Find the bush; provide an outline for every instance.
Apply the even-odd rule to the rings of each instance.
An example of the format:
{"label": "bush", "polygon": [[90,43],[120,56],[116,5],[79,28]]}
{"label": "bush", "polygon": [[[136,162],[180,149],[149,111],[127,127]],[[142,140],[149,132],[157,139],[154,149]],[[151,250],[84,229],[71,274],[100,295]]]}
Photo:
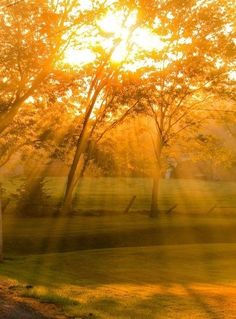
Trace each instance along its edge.
{"label": "bush", "polygon": [[56,205],[53,205],[51,198],[47,193],[46,184],[44,177],[35,177],[33,178],[28,178],[24,179],[20,186],[16,191],[16,193],[12,195],[16,202],[16,210],[17,214],[28,216],[39,216],[50,215],[53,213],[55,213]]}

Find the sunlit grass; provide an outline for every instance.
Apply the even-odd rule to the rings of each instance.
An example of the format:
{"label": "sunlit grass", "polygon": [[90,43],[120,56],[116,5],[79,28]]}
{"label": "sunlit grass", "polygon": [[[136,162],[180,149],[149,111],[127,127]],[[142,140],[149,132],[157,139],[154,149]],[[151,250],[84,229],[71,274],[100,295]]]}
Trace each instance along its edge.
{"label": "sunlit grass", "polygon": [[[162,180],[160,188],[160,198],[159,203],[162,210],[168,210],[172,205],[177,205],[175,212],[180,213],[195,214],[206,213],[215,205],[214,213],[230,214],[236,212],[236,182],[215,182],[199,180],[188,180],[172,179],[170,180]],[[149,210],[150,206],[152,185],[152,179],[148,178],[107,178],[101,177],[99,178],[83,178],[80,182],[75,197],[75,202],[74,209],[83,211],[102,210],[120,212],[124,211],[132,196],[136,195],[137,197],[131,210],[138,211]],[[52,198],[52,204],[59,200],[63,194],[65,182],[65,178],[61,177],[48,177],[46,185],[47,189]],[[4,180],[3,184],[9,193],[15,191],[20,184],[20,179]]]}
{"label": "sunlit grass", "polygon": [[[235,195],[235,183],[185,180],[162,180],[160,201],[163,212],[176,202],[178,206],[171,216],[165,214],[154,220],[142,214],[134,214],[134,211],[144,211],[149,209],[152,182],[150,179],[110,178],[86,178],[80,184],[75,207],[78,211],[77,215],[65,217],[17,217],[9,215],[4,215],[4,245],[6,260],[0,267],[0,273],[3,277],[17,280],[19,284],[18,289],[22,295],[38,299],[42,302],[58,304],[73,316],[86,317],[93,313],[92,319],[177,319],[176,314],[181,314],[181,319],[223,319],[233,319],[236,315],[235,299],[236,295],[236,247]],[[54,202],[59,199],[63,191],[62,186],[64,182],[62,178],[48,178],[48,190]],[[229,215],[225,210],[207,213],[216,201],[233,208]],[[102,216],[78,216],[81,211],[100,210],[113,212]],[[131,213],[126,215],[117,213],[122,212],[133,195],[138,196]],[[31,284],[33,288],[26,289],[22,283]],[[8,182],[8,192],[14,185]]]}
{"label": "sunlit grass", "polygon": [[6,262],[0,266],[0,274],[33,285],[33,289],[21,290],[24,295],[33,297],[45,302],[50,302],[60,304],[71,314],[78,316],[91,313],[97,318],[112,319],[131,318],[136,319],[177,318],[176,313],[181,313],[181,318],[231,318],[236,314],[236,309],[234,301],[236,296],[236,248],[235,244],[218,244],[216,245],[188,245],[157,247],[124,248],[41,255],[15,258]]}
{"label": "sunlit grass", "polygon": [[4,246],[5,254],[31,254],[51,252],[62,252],[85,249],[117,247],[158,245],[203,243],[236,242],[236,232],[235,234],[236,221],[235,217],[219,217],[210,216],[206,217],[174,216],[164,216],[154,220],[142,215],[134,214],[128,216],[120,215],[121,216],[89,217],[65,217],[23,218],[15,218],[7,215],[4,219]]}
{"label": "sunlit grass", "polygon": [[63,294],[63,289],[62,291],[62,295],[58,294],[55,289],[53,290],[48,289],[44,287],[35,287],[37,288],[28,289],[24,289],[21,295],[24,297],[34,298],[38,300],[42,303],[48,303],[63,306],[63,307],[74,306],[78,305],[79,303],[75,300],[70,299],[69,297]]}

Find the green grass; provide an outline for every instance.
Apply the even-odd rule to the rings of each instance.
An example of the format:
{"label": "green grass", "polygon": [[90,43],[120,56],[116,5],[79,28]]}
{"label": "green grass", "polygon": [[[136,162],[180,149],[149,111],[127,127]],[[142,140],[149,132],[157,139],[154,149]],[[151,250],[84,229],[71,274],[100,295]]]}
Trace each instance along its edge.
{"label": "green grass", "polygon": [[[131,210],[137,211],[148,210],[150,206],[152,183],[151,178],[119,178],[102,177],[98,178],[82,178],[76,192],[75,201],[75,208],[79,210],[95,210],[124,211],[132,196],[138,196]],[[213,213],[231,213],[236,211],[236,183],[232,182],[213,182],[198,180],[189,180],[174,179],[170,180],[162,180],[160,190],[160,208],[164,210],[169,209],[172,205],[177,204],[176,213],[206,213],[217,201],[217,207]],[[52,197],[52,200],[56,201],[62,196],[65,184],[65,178],[61,177],[48,177],[46,185],[47,191]],[[20,183],[20,179],[4,179],[3,184],[8,193],[14,192]],[[223,209],[219,208],[220,206],[229,207]]]}
{"label": "green grass", "polygon": [[216,217],[210,216],[205,217],[201,216],[197,217],[185,216],[187,215],[170,217],[164,216],[157,219],[153,219],[137,214],[132,214],[127,216],[81,217],[77,216],[73,217],[47,218],[15,218],[11,216],[5,216],[4,221],[4,246],[5,254],[29,254],[55,252],[62,252],[87,249],[135,246],[165,245],[174,244],[215,243],[227,243],[236,242],[236,218],[221,216]]}
{"label": "green grass", "polygon": [[[196,243],[236,242],[236,234],[235,230],[236,224],[235,214],[236,198],[236,183],[216,182],[210,182],[195,180],[162,180],[160,199],[161,207],[166,209],[175,203],[179,203],[172,217],[163,216],[157,220],[150,220],[147,216],[133,213],[127,215],[117,214],[118,211],[122,212],[133,194],[137,194],[137,199],[132,210],[147,210],[150,204],[151,180],[142,178],[86,178],[81,181],[79,188],[79,198],[76,206],[82,210],[107,209],[112,213],[101,216],[80,216],[79,212],[74,217],[51,217],[33,218],[33,205],[32,209],[32,217],[25,218],[15,217],[9,213],[4,216],[4,232],[5,252],[12,254],[21,254],[70,251],[81,249],[101,248],[150,245]],[[61,178],[48,178],[48,192],[55,200],[62,192],[65,180]],[[216,210],[210,213],[207,212],[216,200],[230,209]],[[13,185],[11,180],[4,184],[9,191]]]}
{"label": "green grass", "polygon": [[14,279],[21,283],[26,282],[34,286],[33,290],[21,293],[40,299],[45,302],[53,302],[61,304],[67,312],[79,317],[92,312],[93,318],[110,319],[143,319],[206,318],[226,319],[234,318],[236,314],[235,300],[236,292],[236,244],[210,244],[206,245],[193,245],[163,246],[109,249],[71,252],[67,253],[38,255],[23,257],[17,257],[0,265],[0,275]]}
{"label": "green grass", "polygon": [[59,293],[48,292],[48,289],[42,289],[35,287],[37,288],[28,289],[24,289],[22,293],[21,292],[21,296],[29,298],[33,298],[38,300],[42,303],[48,303],[65,307],[71,306],[75,306],[79,304],[79,302],[75,300],[73,300],[68,297],[60,295],[57,294]]}
{"label": "green grass", "polygon": [[[50,302],[62,305],[65,310],[76,317],[87,318],[89,313],[93,314],[90,318],[105,319],[225,319],[236,319],[236,220],[235,216],[236,196],[236,183],[170,180],[162,181],[160,201],[164,210],[177,202],[177,208],[172,216],[163,215],[157,219],[151,219],[144,215],[131,213],[127,215],[115,214],[100,216],[43,217],[37,218],[32,217],[22,218],[4,214],[4,247],[6,259],[0,267],[0,276],[17,280],[19,284],[19,291],[24,295],[36,298],[43,302]],[[132,196],[138,195],[133,210],[147,210],[150,204],[151,181],[147,179],[123,179],[101,178],[99,179],[85,179],[81,182],[76,207],[81,210],[95,210],[100,209],[118,212],[123,211]],[[62,179],[48,179],[48,191],[54,199],[59,198],[62,191]],[[206,213],[217,200],[220,205],[230,208],[218,209],[211,213]],[[23,288],[22,283],[33,285],[32,289]],[[14,187],[9,181],[8,192]]]}

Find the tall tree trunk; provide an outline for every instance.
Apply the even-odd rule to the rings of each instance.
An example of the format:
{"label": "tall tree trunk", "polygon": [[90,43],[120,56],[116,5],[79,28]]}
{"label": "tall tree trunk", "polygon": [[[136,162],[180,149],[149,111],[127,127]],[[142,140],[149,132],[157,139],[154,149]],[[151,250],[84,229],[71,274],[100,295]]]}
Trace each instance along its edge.
{"label": "tall tree trunk", "polygon": [[79,147],[76,149],[76,153],[72,164],[69,172],[67,182],[65,194],[63,202],[62,211],[63,213],[67,213],[71,211],[72,209],[72,203],[75,191],[79,181],[79,177],[81,177],[81,173],[79,172],[83,171],[84,164],[83,151],[84,150]]}
{"label": "tall tree trunk", "polygon": [[153,176],[153,181],[152,196],[150,213],[150,217],[154,218],[158,217],[160,211],[158,202],[159,198],[159,187],[161,175],[161,158],[163,146],[163,142],[162,139],[161,134],[158,134],[153,142],[155,157],[155,170]]}
{"label": "tall tree trunk", "polygon": [[66,189],[63,202],[62,211],[63,213],[67,213],[71,210],[74,191],[78,181],[76,179],[76,174],[78,171],[78,166],[82,156],[85,152],[88,146],[89,140],[91,133],[92,127],[90,131],[89,128],[89,120],[95,104],[103,86],[101,84],[95,91],[88,105],[87,111],[84,120],[83,125],[77,144],[75,153],[72,164],[70,168],[68,176],[67,181]]}
{"label": "tall tree trunk", "polygon": [[93,108],[90,105],[90,108],[86,115],[81,133],[77,142],[76,150],[75,153],[72,164],[70,168],[67,180],[65,195],[64,196],[63,205],[62,209],[63,213],[67,213],[71,210],[74,191],[77,184],[76,181],[76,174],[78,170],[78,165],[85,150],[87,146],[88,140],[88,126],[89,118]]}
{"label": "tall tree trunk", "polygon": [[153,181],[152,192],[151,204],[150,217],[154,218],[158,217],[159,213],[159,206],[158,202],[159,198],[159,193],[160,175],[160,166],[158,165],[156,165],[156,170],[154,173]]}

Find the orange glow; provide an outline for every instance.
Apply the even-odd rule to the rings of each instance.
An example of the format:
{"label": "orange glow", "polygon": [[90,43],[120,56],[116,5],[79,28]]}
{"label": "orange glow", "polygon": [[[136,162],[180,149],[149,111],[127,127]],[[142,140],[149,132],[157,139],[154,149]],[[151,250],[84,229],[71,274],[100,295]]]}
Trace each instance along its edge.
{"label": "orange glow", "polygon": [[90,63],[94,61],[96,57],[94,53],[89,49],[85,49],[79,50],[75,48],[69,48],[67,49],[64,55],[64,63],[77,66],[82,66],[86,64]]}
{"label": "orange glow", "polygon": [[[96,36],[86,37],[82,41],[79,39],[86,48],[78,49],[70,47],[65,51],[63,62],[75,66],[79,66],[93,62],[96,58],[96,54],[92,50],[92,48],[97,41],[99,41],[104,50],[108,51],[114,48],[114,52],[111,56],[111,61],[115,63],[121,63],[126,64],[126,69],[133,70],[133,71],[144,65],[141,61],[137,61],[135,58],[137,54],[144,51],[161,50],[165,47],[165,44],[158,35],[154,34],[151,29],[138,27],[135,26],[137,22],[137,10],[134,10],[127,15],[122,11],[113,12],[109,11],[101,20],[97,22],[97,26],[100,31],[105,34],[101,39],[96,38]],[[115,48],[115,41],[120,41]]]}

